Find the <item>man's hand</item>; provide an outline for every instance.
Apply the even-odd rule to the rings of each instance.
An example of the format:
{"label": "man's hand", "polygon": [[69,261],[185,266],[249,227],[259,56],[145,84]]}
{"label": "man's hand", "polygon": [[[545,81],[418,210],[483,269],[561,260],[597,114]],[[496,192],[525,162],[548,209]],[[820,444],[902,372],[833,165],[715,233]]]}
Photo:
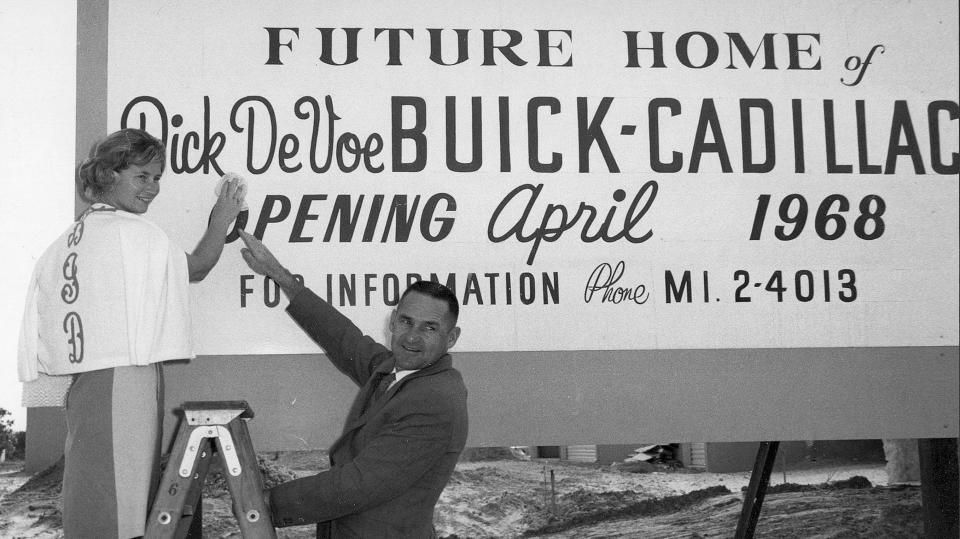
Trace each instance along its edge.
{"label": "man's hand", "polygon": [[239,235],[247,247],[241,249],[241,255],[250,268],[257,273],[269,277],[275,281],[290,299],[304,287],[276,258],[262,242],[252,235],[243,230],[238,229]]}
{"label": "man's hand", "polygon": [[241,249],[241,254],[245,261],[252,270],[259,274],[273,278],[275,280],[284,273],[286,273],[285,269],[269,250],[262,242],[252,235],[243,230],[237,230],[246,247]]}

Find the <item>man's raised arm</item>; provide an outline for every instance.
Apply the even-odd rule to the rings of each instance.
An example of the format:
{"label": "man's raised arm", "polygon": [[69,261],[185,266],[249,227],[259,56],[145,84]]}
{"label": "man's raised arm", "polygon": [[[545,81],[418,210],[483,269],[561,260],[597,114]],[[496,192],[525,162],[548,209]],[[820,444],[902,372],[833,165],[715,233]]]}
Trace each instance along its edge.
{"label": "man's raised arm", "polygon": [[243,230],[237,230],[246,247],[241,249],[241,253],[248,266],[257,273],[271,278],[279,285],[289,300],[293,299],[305,286],[295,279],[292,273],[281,264],[260,240]]}

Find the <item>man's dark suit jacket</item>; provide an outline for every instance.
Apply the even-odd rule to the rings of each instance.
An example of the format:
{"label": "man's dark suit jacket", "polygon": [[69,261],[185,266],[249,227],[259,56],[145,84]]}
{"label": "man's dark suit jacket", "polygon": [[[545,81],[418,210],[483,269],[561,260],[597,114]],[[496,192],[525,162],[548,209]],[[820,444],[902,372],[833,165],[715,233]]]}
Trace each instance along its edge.
{"label": "man's dark suit jacket", "polygon": [[449,355],[445,355],[433,364],[403,378],[366,411],[362,413],[380,378],[392,371],[394,364],[393,352],[363,334],[352,322],[308,289],[304,289],[292,299],[287,311],[325,351],[333,364],[361,387],[349,412],[342,435],[329,450],[331,468],[316,475],[288,482],[270,489],[270,503],[274,526],[280,527],[317,522],[317,537],[432,537],[434,507],[453,471],[466,440],[468,424],[465,386]]}

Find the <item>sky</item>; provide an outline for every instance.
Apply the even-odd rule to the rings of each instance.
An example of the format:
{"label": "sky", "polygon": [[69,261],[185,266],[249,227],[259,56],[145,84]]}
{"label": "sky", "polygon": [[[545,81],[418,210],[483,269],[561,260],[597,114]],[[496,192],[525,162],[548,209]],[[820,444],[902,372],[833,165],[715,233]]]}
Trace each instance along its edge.
{"label": "sky", "polygon": [[74,0],[4,1],[0,3],[0,101],[0,183],[4,188],[0,200],[0,371],[0,407],[12,413],[15,431],[26,429],[26,411],[20,404],[21,390],[16,367],[18,335],[27,285],[35,261],[47,246],[73,220],[73,170],[75,162],[76,4]]}

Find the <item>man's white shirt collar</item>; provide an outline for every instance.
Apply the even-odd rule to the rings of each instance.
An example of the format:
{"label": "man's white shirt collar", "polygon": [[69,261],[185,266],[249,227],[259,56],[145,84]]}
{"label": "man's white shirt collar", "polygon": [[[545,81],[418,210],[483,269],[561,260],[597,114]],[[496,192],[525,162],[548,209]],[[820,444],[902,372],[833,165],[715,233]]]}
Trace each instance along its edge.
{"label": "man's white shirt collar", "polygon": [[418,371],[420,369],[412,370],[398,370],[394,369],[393,373],[395,376],[395,380],[388,387],[388,389],[397,383],[405,377]]}

